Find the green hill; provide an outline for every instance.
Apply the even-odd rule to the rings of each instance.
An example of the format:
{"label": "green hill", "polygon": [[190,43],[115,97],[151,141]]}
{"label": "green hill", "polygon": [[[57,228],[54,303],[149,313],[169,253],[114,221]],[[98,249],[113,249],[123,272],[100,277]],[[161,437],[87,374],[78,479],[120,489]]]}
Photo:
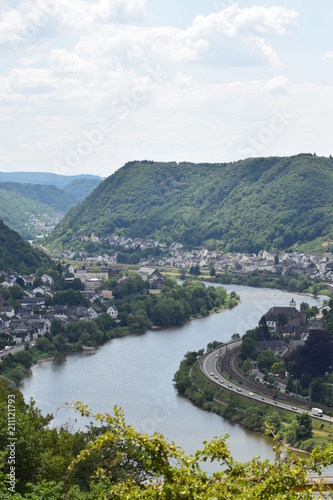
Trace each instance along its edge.
{"label": "green hill", "polygon": [[34,184],[7,182],[0,182],[0,189],[8,192],[16,194],[23,198],[32,200],[35,202],[41,203],[50,207],[59,212],[67,212],[72,206],[76,204],[78,200],[71,195],[53,185]]}
{"label": "green hill", "polygon": [[55,267],[52,260],[42,252],[32,247],[28,242],[24,241],[18,233],[12,230],[0,220],[0,271],[9,272],[16,272],[29,274],[34,272],[40,268],[44,270]]}
{"label": "green hill", "polygon": [[99,177],[93,178],[83,177],[82,178],[74,179],[67,184],[67,185],[63,187],[63,191],[68,194],[75,198],[76,200],[81,201],[93,191],[99,184],[103,180]]}
{"label": "green hill", "polygon": [[[33,239],[37,236],[47,234],[59,219],[59,215],[62,217],[71,207],[78,203],[88,195],[102,180],[98,177],[72,176],[70,180],[64,176],[57,176],[65,179],[67,183],[62,190],[52,184],[13,182],[0,182],[0,216],[5,223],[18,232],[26,239]],[[55,174],[46,174],[46,177],[41,174],[41,178],[36,179],[32,173],[30,176],[31,180],[54,180]],[[7,175],[16,178],[16,174],[9,174]],[[0,172],[0,180],[4,174]],[[29,177],[27,172],[23,177]],[[61,179],[56,182],[61,185]]]}
{"label": "green hill", "polygon": [[62,217],[78,200],[54,186],[48,185],[44,185],[0,182],[0,218],[10,227],[19,233],[24,239],[32,239],[45,231],[44,225],[52,224],[52,222],[59,213]]}
{"label": "green hill", "polygon": [[209,240],[217,240],[218,247],[226,251],[243,251],[256,252],[260,249],[284,249],[325,238],[333,241],[333,159],[304,154],[291,157],[275,157],[251,159],[225,164],[159,163],[147,161],[130,162],[100,184],[83,202],[71,209],[49,238],[49,244],[55,246],[68,244],[73,236],[94,234],[101,236],[116,232],[133,237],[151,236],[163,241],[177,240],[191,246],[203,244]]}

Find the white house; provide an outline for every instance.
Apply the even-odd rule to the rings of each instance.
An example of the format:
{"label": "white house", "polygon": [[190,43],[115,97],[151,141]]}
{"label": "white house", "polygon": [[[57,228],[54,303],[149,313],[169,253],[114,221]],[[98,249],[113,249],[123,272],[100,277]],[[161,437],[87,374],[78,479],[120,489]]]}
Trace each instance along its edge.
{"label": "white house", "polygon": [[5,315],[9,318],[13,317],[15,315],[15,311],[13,307],[9,306],[3,306],[0,311],[0,314]]}
{"label": "white house", "polygon": [[47,274],[43,274],[43,276],[41,278],[43,282],[43,283],[47,283],[51,285],[53,285],[54,281],[52,277],[51,276]]}
{"label": "white house", "polygon": [[116,319],[117,319],[118,313],[118,311],[116,307],[114,306],[110,306],[107,310],[107,312],[110,316],[111,318]]}
{"label": "white house", "polygon": [[91,320],[95,319],[100,315],[102,314],[103,310],[97,305],[93,305],[88,308],[89,318]]}

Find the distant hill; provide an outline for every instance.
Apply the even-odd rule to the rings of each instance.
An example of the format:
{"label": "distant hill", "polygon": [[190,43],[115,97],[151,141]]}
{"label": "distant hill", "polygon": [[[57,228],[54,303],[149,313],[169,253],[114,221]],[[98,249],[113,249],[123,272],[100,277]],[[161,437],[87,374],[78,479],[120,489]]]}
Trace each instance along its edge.
{"label": "distant hill", "polygon": [[47,270],[54,267],[52,260],[47,255],[31,246],[28,242],[24,241],[18,233],[12,230],[0,220],[0,271],[7,272],[16,272],[26,274],[34,273],[38,269]]}
{"label": "distant hill", "polygon": [[87,196],[99,185],[102,180],[100,177],[93,178],[83,177],[82,178],[74,179],[67,184],[67,185],[63,187],[63,191],[79,201],[81,201]]}
{"label": "distant hill", "polygon": [[54,226],[72,206],[79,201],[63,191],[52,185],[27,184],[17,183],[9,183],[0,182],[0,217],[7,225],[19,233],[24,239],[32,239],[41,234],[45,234],[47,231],[44,226]]}
{"label": "distant hill", "polygon": [[16,182],[21,183],[40,184],[44,184],[53,185],[61,189],[62,189],[70,183],[75,180],[80,180],[85,179],[92,180],[95,188],[96,181],[102,181],[101,177],[95,175],[85,174],[76,175],[72,176],[60,175],[52,173],[42,172],[0,172],[0,182]]}
{"label": "distant hill", "polygon": [[64,213],[77,203],[77,199],[71,195],[53,185],[34,184],[7,182],[0,182],[0,190],[15,194],[26,199],[32,200],[35,202],[41,203],[58,211]]}
{"label": "distant hill", "polygon": [[256,158],[225,164],[159,163],[147,161],[129,163],[105,180],[82,202],[71,209],[49,238],[49,244],[55,246],[68,245],[72,236],[95,234],[101,236],[115,232],[134,237],[152,236],[161,241],[176,240],[192,246],[217,241],[218,247],[226,251],[240,251],[257,252],[261,249],[287,249],[293,246],[315,241],[319,238],[333,240],[333,159],[306,154],[290,157]]}
{"label": "distant hill", "polygon": [[[17,231],[26,239],[33,239],[37,236],[47,234],[71,207],[83,200],[101,181],[100,177],[87,175],[66,176],[44,173],[28,173],[24,172],[12,173],[0,173],[0,217],[8,226]],[[27,178],[32,182],[25,182]],[[4,177],[8,181],[3,181]]]}

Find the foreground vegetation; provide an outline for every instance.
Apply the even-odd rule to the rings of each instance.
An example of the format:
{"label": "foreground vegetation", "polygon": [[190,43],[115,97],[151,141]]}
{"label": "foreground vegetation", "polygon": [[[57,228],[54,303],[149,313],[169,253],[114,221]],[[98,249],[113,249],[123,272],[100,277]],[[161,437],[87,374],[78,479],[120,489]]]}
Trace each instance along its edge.
{"label": "foreground vegetation", "polygon": [[[275,447],[276,459],[271,462],[257,458],[247,463],[239,463],[232,458],[224,436],[216,437],[210,442],[204,442],[202,449],[196,451],[194,455],[186,455],[183,450],[174,443],[166,440],[163,435],[155,433],[151,436],[137,432],[135,428],[127,424],[121,409],[115,407],[112,414],[93,416],[90,410],[81,403],[73,404],[75,408],[91,422],[86,431],[71,433],[64,427],[51,429],[52,415],[43,416],[33,402],[26,404],[19,390],[8,392],[0,381],[0,494],[2,499],[28,500],[95,499],[124,500],[158,499],[165,500],[222,498],[233,500],[313,498],[313,492],[306,488],[309,472],[320,472],[321,467],[333,463],[333,449],[315,450],[307,459],[294,456],[285,456],[279,444]],[[15,430],[11,431],[8,425],[8,400],[15,409]],[[201,468],[206,461],[215,463],[217,472],[208,474]],[[14,431],[16,440],[11,440]],[[325,491],[323,483],[320,488]]]}

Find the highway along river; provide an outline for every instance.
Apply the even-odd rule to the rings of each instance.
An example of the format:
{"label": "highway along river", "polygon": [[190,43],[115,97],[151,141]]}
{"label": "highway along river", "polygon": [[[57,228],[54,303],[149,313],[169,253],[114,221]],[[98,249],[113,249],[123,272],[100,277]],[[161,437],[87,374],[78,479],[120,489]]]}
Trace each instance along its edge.
{"label": "highway along river", "polygon": [[223,342],[229,341],[233,333],[244,334],[247,329],[255,327],[261,317],[272,306],[288,306],[293,297],[299,310],[302,300],[319,307],[323,299],[273,290],[233,285],[225,285],[228,292],[235,290],[241,297],[241,303],[235,309],[192,321],[181,327],[156,331],[150,331],[142,335],[116,339],[89,353],[70,355],[60,362],[50,361],[34,366],[30,377],[24,380],[21,389],[27,401],[32,397],[44,414],[53,412],[55,425],[67,423],[72,430],[82,428],[89,423],[65,407],[66,402],[81,400],[97,412],[111,412],[115,404],[122,407],[125,412],[127,422],[133,425],[139,430],[149,433],[158,431],[190,453],[201,447],[203,441],[218,435],[229,434],[228,444],[235,459],[241,461],[251,460],[255,455],[265,459],[273,457],[271,441],[259,434],[250,432],[216,415],[197,408],[177,394],[172,382],[173,376],[186,352],[205,348],[209,342],[216,340]]}

